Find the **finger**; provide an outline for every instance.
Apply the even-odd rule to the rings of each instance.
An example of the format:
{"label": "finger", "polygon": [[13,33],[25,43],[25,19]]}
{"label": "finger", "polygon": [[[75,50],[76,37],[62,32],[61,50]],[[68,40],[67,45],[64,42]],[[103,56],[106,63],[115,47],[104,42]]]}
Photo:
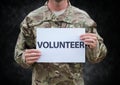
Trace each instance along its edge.
{"label": "finger", "polygon": [[85,39],[84,42],[89,43],[93,43],[93,44],[97,43],[97,41],[93,39]]}
{"label": "finger", "polygon": [[92,39],[96,41],[97,41],[97,37],[96,36],[90,37],[92,36],[84,36],[79,38],[82,40],[91,39]]}
{"label": "finger", "polygon": [[90,42],[83,42],[91,48],[95,48],[97,45],[97,43],[93,43],[92,41]]}
{"label": "finger", "polygon": [[80,37],[81,40],[83,40],[91,38],[91,36],[84,36]]}
{"label": "finger", "polygon": [[81,37],[86,36],[98,36],[96,34],[92,33],[84,33],[86,34],[82,34]]}
{"label": "finger", "polygon": [[26,58],[26,63],[28,64],[32,64],[36,62],[39,58],[40,57],[30,57]]}
{"label": "finger", "polygon": [[93,37],[93,38],[97,39],[97,35],[92,33],[87,33],[82,35],[81,34],[80,39],[89,38]]}
{"label": "finger", "polygon": [[97,41],[91,38],[92,39],[86,39],[82,41],[87,45],[91,46],[92,47],[96,47],[97,45]]}
{"label": "finger", "polygon": [[88,46],[90,47],[88,48],[95,48],[97,46],[91,43],[84,43]]}
{"label": "finger", "polygon": [[27,64],[32,64],[36,62],[38,60],[35,60],[31,61],[26,61]]}
{"label": "finger", "polygon": [[24,55],[27,57],[32,57],[37,56],[41,56],[41,53],[25,53]]}
{"label": "finger", "polygon": [[39,53],[41,52],[37,49],[26,49],[25,52],[28,53],[33,53],[31,52],[35,53]]}
{"label": "finger", "polygon": [[27,56],[26,61],[32,61],[40,59],[39,58],[39,56],[35,56],[37,57],[28,57]]}

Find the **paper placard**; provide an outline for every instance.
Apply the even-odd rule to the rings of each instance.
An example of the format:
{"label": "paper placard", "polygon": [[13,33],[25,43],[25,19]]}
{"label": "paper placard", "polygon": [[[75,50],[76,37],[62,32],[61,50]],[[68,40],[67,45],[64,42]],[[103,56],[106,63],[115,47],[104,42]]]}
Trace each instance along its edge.
{"label": "paper placard", "polygon": [[84,41],[83,43],[80,39],[80,35],[85,33],[85,28],[37,28],[36,30],[37,36],[36,40],[36,44],[37,50],[38,48],[41,52],[41,54],[42,54],[37,62],[54,63],[81,63],[85,62],[85,46]]}

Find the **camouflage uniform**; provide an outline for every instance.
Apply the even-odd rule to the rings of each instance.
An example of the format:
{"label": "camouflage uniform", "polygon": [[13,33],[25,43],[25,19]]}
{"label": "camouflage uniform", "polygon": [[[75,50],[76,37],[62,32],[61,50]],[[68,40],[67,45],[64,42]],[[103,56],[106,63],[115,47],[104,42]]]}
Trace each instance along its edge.
{"label": "camouflage uniform", "polygon": [[39,63],[35,63],[32,65],[31,66],[26,64],[24,59],[22,58],[23,52],[26,49],[31,49],[36,48],[36,29],[37,27],[42,28],[53,28],[51,27],[59,28],[78,28],[82,27],[86,28],[86,32],[93,32],[97,34],[98,36],[98,43],[97,48],[93,49],[91,49],[88,47],[86,47],[86,56],[89,61],[93,63],[96,63],[101,61],[106,55],[107,50],[103,42],[103,40],[98,34],[96,30],[96,24],[85,11],[79,9],[73,6],[69,3],[69,6],[64,13],[58,16],[54,16],[56,15],[50,11],[46,4],[43,6],[33,11],[26,16],[24,20],[21,24],[21,31],[19,35],[18,40],[16,44],[15,51],[15,59],[18,64],[25,68],[31,67],[33,68],[32,81],[32,85],[84,85],[83,75],[82,70],[82,64],[78,63],[71,63],[73,64],[66,63],[68,64],[62,63]]}

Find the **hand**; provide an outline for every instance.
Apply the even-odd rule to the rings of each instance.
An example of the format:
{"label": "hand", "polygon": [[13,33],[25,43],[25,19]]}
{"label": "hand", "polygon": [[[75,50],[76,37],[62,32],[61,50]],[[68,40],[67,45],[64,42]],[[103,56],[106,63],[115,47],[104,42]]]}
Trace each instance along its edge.
{"label": "hand", "polygon": [[25,59],[25,62],[30,65],[31,64],[35,63],[40,57],[41,56],[41,52],[39,50],[35,49],[28,49],[24,51],[24,55],[23,55]]}
{"label": "hand", "polygon": [[83,42],[91,48],[96,48],[98,42],[97,35],[93,33],[86,33],[82,35],[81,34],[80,38]]}

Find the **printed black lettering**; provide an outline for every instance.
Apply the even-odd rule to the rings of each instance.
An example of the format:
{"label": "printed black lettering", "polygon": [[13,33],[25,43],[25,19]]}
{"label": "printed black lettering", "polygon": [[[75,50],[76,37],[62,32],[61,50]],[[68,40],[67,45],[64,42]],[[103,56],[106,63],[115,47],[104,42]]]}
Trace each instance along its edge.
{"label": "printed black lettering", "polygon": [[49,47],[49,43],[48,42],[44,42],[43,45],[44,48],[48,48]]}
{"label": "printed black lettering", "polygon": [[59,42],[60,46],[60,48],[65,48],[65,42]]}
{"label": "printed black lettering", "polygon": [[55,48],[59,48],[59,42],[55,43],[54,41],[53,44],[54,49]]}
{"label": "printed black lettering", "polygon": [[84,43],[85,42],[80,42],[80,48],[85,48]]}
{"label": "printed black lettering", "polygon": [[42,48],[85,48],[84,42],[74,41],[76,42],[73,41],[69,42],[71,41],[60,42],[62,41],[54,42],[56,41],[50,42],[45,41],[43,42],[37,42],[38,47],[40,48],[44,47]]}
{"label": "printed black lettering", "polygon": [[80,44],[79,46],[80,42],[75,42],[75,48],[80,48]]}
{"label": "printed black lettering", "polygon": [[54,45],[53,47],[50,41],[49,43],[49,48],[54,48]]}
{"label": "printed black lettering", "polygon": [[70,48],[69,47],[70,42],[65,42],[66,44],[66,48]]}
{"label": "printed black lettering", "polygon": [[75,48],[75,42],[71,42],[70,45],[71,48]]}
{"label": "printed black lettering", "polygon": [[37,42],[39,48],[41,48],[43,44],[43,42]]}

